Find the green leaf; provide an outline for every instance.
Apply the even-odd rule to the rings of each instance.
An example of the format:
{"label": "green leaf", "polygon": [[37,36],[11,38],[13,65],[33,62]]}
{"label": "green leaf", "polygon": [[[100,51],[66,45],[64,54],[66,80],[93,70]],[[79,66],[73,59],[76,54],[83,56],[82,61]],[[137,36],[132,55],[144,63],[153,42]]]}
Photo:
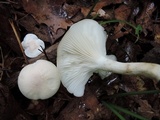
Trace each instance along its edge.
{"label": "green leaf", "polygon": [[135,34],[138,35],[142,32],[142,26],[141,25],[137,25],[136,29],[135,30]]}

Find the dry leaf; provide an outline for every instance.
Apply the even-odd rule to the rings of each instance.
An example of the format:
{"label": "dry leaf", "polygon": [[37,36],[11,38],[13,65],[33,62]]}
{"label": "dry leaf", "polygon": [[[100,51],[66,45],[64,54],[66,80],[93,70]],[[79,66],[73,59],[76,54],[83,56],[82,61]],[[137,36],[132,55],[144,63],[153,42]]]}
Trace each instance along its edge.
{"label": "dry leaf", "polygon": [[151,120],[154,115],[155,117],[155,113],[151,106],[148,102],[147,100],[142,100],[140,99],[138,100],[140,107],[138,107],[138,111],[141,115],[146,117],[147,118]]}
{"label": "dry leaf", "polygon": [[51,4],[48,0],[48,3],[46,0],[42,0],[38,1],[39,0],[34,1],[30,0],[29,1],[23,0],[23,6],[26,11],[27,12],[31,14],[32,14],[32,15],[39,24],[43,23],[47,25],[48,26],[53,28],[54,33],[56,33],[59,28],[66,29],[68,29],[66,28],[72,24],[72,22],[68,20],[66,20],[66,18],[67,14],[62,7],[55,8],[57,7],[53,5],[55,4]]}
{"label": "dry leaf", "polygon": [[[115,8],[114,15],[115,13],[115,18],[119,20],[127,21],[128,18],[131,12],[131,8],[126,5],[123,5],[119,6],[116,10]],[[118,26],[115,26],[115,29],[114,34],[119,37],[115,37],[117,38],[122,37],[124,35],[129,33],[131,31],[129,30],[125,30],[127,31],[123,32],[120,30],[124,27],[125,23],[119,22]]]}
{"label": "dry leaf", "polygon": [[95,13],[96,12],[100,9],[102,9],[102,8],[111,4],[118,4],[123,2],[123,0],[100,0],[96,5],[94,9]]}
{"label": "dry leaf", "polygon": [[154,31],[155,37],[154,35],[155,42],[159,43],[160,45],[160,25],[159,24],[155,24],[154,27]]}
{"label": "dry leaf", "polygon": [[153,30],[152,15],[156,8],[155,9],[155,4],[152,2],[142,2],[144,3],[144,7],[143,11],[140,16],[141,17],[136,18],[138,19],[136,20],[137,24],[140,24],[142,26],[144,34],[147,35],[147,30],[153,31]]}

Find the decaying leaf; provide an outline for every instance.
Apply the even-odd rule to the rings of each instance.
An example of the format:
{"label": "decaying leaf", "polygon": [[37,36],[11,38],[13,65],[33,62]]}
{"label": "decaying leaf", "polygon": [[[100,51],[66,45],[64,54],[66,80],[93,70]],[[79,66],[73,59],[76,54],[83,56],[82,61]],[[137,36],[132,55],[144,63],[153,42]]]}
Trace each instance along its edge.
{"label": "decaying leaf", "polygon": [[159,24],[155,24],[157,25],[154,25],[154,34],[155,34],[154,38],[155,42],[159,43],[160,45],[160,25]]}
{"label": "decaying leaf", "polygon": [[[64,108],[63,113],[62,111],[57,119],[58,120],[64,120],[62,119],[71,120],[93,120],[100,119],[105,117],[106,119],[110,119],[109,114],[111,114],[111,112],[107,112],[109,111],[103,108],[105,107],[102,107],[98,101],[98,100],[94,94],[89,90],[88,91],[87,89],[86,94],[84,97],[77,99],[79,98],[76,98],[72,100],[71,101],[73,102],[69,102],[69,104]],[[71,115],[68,115],[69,114]]]}
{"label": "decaying leaf", "polygon": [[[114,12],[115,16],[116,19],[121,20],[127,21],[128,18],[131,12],[131,8],[125,5],[123,5],[119,6],[117,9],[116,8]],[[124,31],[126,32],[122,32],[122,30],[121,30],[125,24],[125,23],[120,22],[117,27],[116,25],[115,28],[114,34],[117,36],[119,37],[117,38],[124,36],[122,35],[127,34],[131,31],[129,30]]]}
{"label": "decaying leaf", "polygon": [[140,107],[138,107],[138,112],[142,115],[151,120],[154,116],[157,116],[159,111],[158,110],[154,110],[150,104],[149,104],[147,100],[142,100],[140,99],[138,100]]}
{"label": "decaying leaf", "polygon": [[46,1],[47,0],[43,0],[37,1],[39,0],[34,1],[30,0],[29,1],[23,0],[23,6],[26,11],[27,12],[31,14],[32,14],[32,15],[39,24],[43,23],[50,27],[53,27],[53,30],[56,34],[56,31],[60,28],[65,29],[72,24],[72,22],[66,19],[65,19],[67,15],[68,14],[62,11],[64,9],[60,8],[59,9],[59,13],[55,14],[54,9],[54,4],[51,4]]}
{"label": "decaying leaf", "polygon": [[96,12],[100,9],[111,4],[118,4],[123,2],[123,0],[100,0],[96,5],[94,9],[95,12],[96,10]]}
{"label": "decaying leaf", "polygon": [[80,12],[80,6],[74,5],[70,5],[66,3],[63,5],[63,9],[66,11],[67,15],[67,18],[71,18],[77,14],[78,12],[79,10]]}
{"label": "decaying leaf", "polygon": [[138,17],[136,21],[137,21],[137,24],[140,24],[142,26],[144,34],[147,35],[147,30],[153,31],[153,28],[152,15],[155,10],[155,4],[152,2],[143,2],[144,6],[144,9],[140,16]]}
{"label": "decaying leaf", "polygon": [[[94,3],[95,5],[91,14],[94,18],[98,13],[99,15],[99,10],[100,10],[104,9],[102,8],[105,7],[111,4],[116,4],[121,3],[124,1],[122,0],[101,0],[96,3]],[[93,6],[89,6],[91,7],[81,7],[81,11],[84,16],[87,16],[89,12]],[[112,18],[109,16],[112,16],[110,15],[114,13],[110,13],[111,12],[110,10],[108,14],[108,12],[107,10],[105,15],[103,15],[104,18]],[[102,15],[100,16],[102,17]]]}

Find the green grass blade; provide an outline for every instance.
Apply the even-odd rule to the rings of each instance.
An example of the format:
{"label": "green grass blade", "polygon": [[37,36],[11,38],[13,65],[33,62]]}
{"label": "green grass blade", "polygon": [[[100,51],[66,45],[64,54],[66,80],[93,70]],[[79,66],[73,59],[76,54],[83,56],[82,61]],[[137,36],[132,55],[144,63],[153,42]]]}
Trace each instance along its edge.
{"label": "green grass blade", "polygon": [[142,31],[142,26],[140,25],[135,26],[129,22],[128,22],[124,20],[110,20],[106,21],[100,21],[99,24],[104,25],[108,23],[115,23],[119,22],[120,23],[124,23],[130,26],[134,29],[135,29],[135,34],[137,37],[136,42],[135,40],[135,44],[139,39],[139,35]]}
{"label": "green grass blade", "polygon": [[108,105],[114,109],[119,111],[124,112],[124,113],[139,119],[142,120],[150,120],[148,119],[143,117],[137,114],[126,109],[112,104],[108,103]]}
{"label": "green grass blade", "polygon": [[118,22],[127,24],[136,30],[136,26],[135,26],[132,24],[126,21],[122,20],[110,20],[106,21],[101,21],[100,24],[103,25],[110,23],[118,23]]}
{"label": "green grass blade", "polygon": [[118,111],[117,111],[111,106],[107,103],[103,101],[101,102],[108,108],[121,120],[126,120],[121,114],[120,115]]}
{"label": "green grass blade", "polygon": [[99,1],[100,0],[95,0],[95,3],[94,4],[87,15],[86,18],[89,18],[91,13],[95,7],[96,5]]}

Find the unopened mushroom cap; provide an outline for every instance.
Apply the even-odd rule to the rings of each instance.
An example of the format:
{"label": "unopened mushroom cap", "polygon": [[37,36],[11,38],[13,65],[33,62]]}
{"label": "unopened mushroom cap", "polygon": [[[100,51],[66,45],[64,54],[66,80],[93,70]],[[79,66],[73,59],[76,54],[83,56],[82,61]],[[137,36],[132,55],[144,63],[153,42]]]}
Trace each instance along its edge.
{"label": "unopened mushroom cap", "polygon": [[37,60],[36,62],[28,65],[23,68],[20,73],[18,77],[18,86],[22,94],[26,97],[30,99],[36,100],[39,99],[45,99],[49,98],[55,94],[58,90],[60,86],[60,80],[58,71],[55,65],[52,63],[46,60]]}
{"label": "unopened mushroom cap", "polygon": [[33,58],[38,56],[38,55],[42,53],[41,51],[43,51],[42,48],[45,49],[45,45],[43,41],[40,39],[34,34],[29,33],[29,34],[26,35],[23,40],[22,43],[21,43],[25,53],[27,57]]}
{"label": "unopened mushroom cap", "polygon": [[[104,28],[95,21],[90,19],[84,19],[72,25],[68,31],[66,33],[62,39],[58,47],[57,58],[57,66],[60,73],[61,80],[63,85],[67,88],[68,91],[78,97],[83,96],[85,87],[85,85],[93,73],[94,72],[98,70],[98,68],[97,59],[101,59],[102,56],[106,57],[106,50],[105,48],[106,40],[108,36],[104,30]],[[106,74],[110,74],[110,72],[106,72]]]}

